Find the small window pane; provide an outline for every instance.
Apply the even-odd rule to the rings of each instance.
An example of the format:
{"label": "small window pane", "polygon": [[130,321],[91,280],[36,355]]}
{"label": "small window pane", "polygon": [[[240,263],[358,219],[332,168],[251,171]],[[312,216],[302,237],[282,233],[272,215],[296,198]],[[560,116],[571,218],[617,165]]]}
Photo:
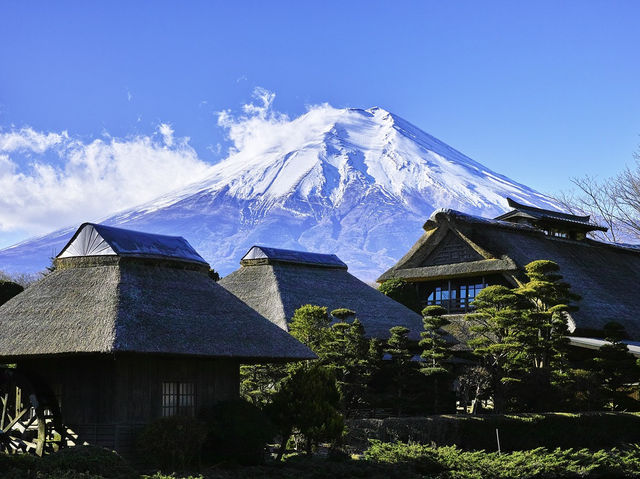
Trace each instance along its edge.
{"label": "small window pane", "polygon": [[179,382],[162,382],[162,388],[161,415],[164,417],[179,415],[190,416],[194,416],[195,412],[195,388],[193,383]]}

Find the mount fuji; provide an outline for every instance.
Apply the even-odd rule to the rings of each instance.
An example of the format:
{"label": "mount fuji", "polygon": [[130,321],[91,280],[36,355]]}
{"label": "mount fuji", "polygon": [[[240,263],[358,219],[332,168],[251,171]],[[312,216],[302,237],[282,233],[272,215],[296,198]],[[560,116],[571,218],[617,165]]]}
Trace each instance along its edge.
{"label": "mount fuji", "polygon": [[[243,254],[254,244],[336,254],[348,264],[351,272],[365,281],[371,281],[403,255],[421,234],[421,226],[436,208],[451,208],[486,217],[493,217],[507,210],[506,196],[526,204],[555,209],[556,205],[552,199],[487,168],[399,117],[382,109],[338,109],[325,105],[288,122],[276,122],[260,138],[249,135],[232,150],[226,159],[212,166],[206,177],[181,190],[172,192],[145,204],[104,218],[102,223],[155,233],[184,236],[222,276],[236,269]],[[44,269],[78,226],[70,227],[0,250],[0,270],[12,272],[32,272]]]}

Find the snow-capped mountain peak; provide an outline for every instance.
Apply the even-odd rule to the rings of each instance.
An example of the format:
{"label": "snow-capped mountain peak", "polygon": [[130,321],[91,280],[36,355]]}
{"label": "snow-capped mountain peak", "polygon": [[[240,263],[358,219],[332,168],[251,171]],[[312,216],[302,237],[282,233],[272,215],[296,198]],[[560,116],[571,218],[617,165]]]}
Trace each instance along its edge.
{"label": "snow-capped mountain peak", "polygon": [[[153,232],[183,235],[222,275],[236,268],[241,256],[255,243],[285,248],[336,253],[363,279],[372,279],[406,252],[420,234],[420,226],[436,207],[447,207],[485,216],[494,216],[507,210],[506,198],[543,207],[554,207],[553,202],[546,197],[487,168],[401,118],[379,107],[367,109],[339,109],[324,105],[310,110],[296,119],[275,118],[254,129],[249,120],[229,132],[235,146],[226,159],[211,167],[205,178],[179,191],[168,193],[156,200],[108,218],[105,223]],[[61,245],[64,235],[60,232],[0,253],[0,261],[24,265],[26,256],[38,255],[39,245]],[[40,259],[39,268],[46,264],[50,253]]]}

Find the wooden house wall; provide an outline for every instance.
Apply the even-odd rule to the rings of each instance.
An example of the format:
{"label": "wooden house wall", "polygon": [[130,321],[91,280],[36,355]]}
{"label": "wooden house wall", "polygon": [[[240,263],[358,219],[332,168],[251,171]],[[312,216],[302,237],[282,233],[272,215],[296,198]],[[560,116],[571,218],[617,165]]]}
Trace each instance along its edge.
{"label": "wooden house wall", "polygon": [[58,395],[64,424],[77,435],[77,443],[85,442],[111,448],[125,455],[130,455],[134,447],[135,436],[143,426],[161,416],[162,382],[189,382],[195,385],[196,410],[209,407],[219,401],[237,398],[239,394],[239,364],[237,360],[165,357],[129,354],[124,355],[79,356],[21,361],[18,366],[39,376]]}

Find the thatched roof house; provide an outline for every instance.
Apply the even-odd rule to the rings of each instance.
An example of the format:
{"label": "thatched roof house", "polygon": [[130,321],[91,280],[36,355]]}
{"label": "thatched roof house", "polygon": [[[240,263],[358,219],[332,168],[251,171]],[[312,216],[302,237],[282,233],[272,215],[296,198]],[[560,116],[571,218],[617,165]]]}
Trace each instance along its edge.
{"label": "thatched roof house", "polygon": [[[12,400],[25,402],[29,398],[38,415],[46,408],[55,413],[62,404],[62,416],[38,429],[40,449],[57,435],[49,427],[59,428],[62,421],[85,441],[117,449],[121,453],[130,452],[135,433],[141,425],[161,416],[192,415],[218,401],[238,397],[240,362],[285,361],[316,358],[311,351],[209,278],[209,266],[183,238],[141,233],[85,222],[55,260],[55,270],[0,307],[0,363],[17,362],[18,370],[4,373],[4,377],[19,377],[20,388],[28,390],[15,394]],[[19,426],[14,443],[25,442]],[[4,387],[0,373],[0,391]]]}
{"label": "thatched roof house", "polygon": [[252,359],[303,359],[313,357],[305,346],[283,332],[208,277],[209,266],[183,238],[140,233],[85,222],[55,260],[56,270],[0,308],[0,359],[53,354],[131,352]]}
{"label": "thatched roof house", "polygon": [[493,220],[478,217],[451,210],[437,210],[424,225],[425,233],[402,259],[379,278],[379,282],[392,278],[401,278],[414,285],[417,299],[424,304],[442,304],[452,313],[465,313],[479,289],[489,284],[503,284],[511,287],[524,280],[524,266],[534,260],[546,259],[557,262],[564,278],[582,298],[578,303],[579,310],[571,313],[570,328],[574,335],[599,336],[606,322],[615,321],[623,325],[631,339],[640,339],[640,319],[635,286],[640,283],[640,248],[610,244],[586,238],[586,232],[604,229],[591,223],[588,216],[576,216],[522,205],[510,200],[510,205],[515,209]]}
{"label": "thatched roof house", "polygon": [[283,329],[287,331],[287,323],[292,317],[296,309],[305,304],[327,306],[330,311],[337,308],[348,308],[354,311],[364,327],[367,335],[371,337],[388,338],[390,328],[399,325],[409,328],[411,338],[417,340],[423,327],[421,317],[401,304],[389,298],[350,274],[347,269],[347,265],[334,255],[286,250],[254,245],[241,260],[241,268],[220,280],[219,284]]}

